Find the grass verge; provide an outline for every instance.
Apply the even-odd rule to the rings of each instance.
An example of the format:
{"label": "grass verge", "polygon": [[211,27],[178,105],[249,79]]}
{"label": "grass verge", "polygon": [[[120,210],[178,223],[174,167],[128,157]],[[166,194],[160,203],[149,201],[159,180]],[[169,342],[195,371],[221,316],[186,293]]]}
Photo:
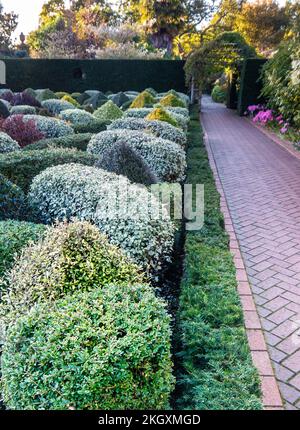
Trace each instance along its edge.
{"label": "grass verge", "polygon": [[262,409],[260,387],[258,374],[253,365],[244,327],[242,310],[236,287],[235,268],[228,246],[229,238],[224,229],[223,215],[220,210],[220,200],[209,164],[207,153],[203,141],[198,115],[198,106],[193,106],[188,141],[188,167],[187,184],[205,184],[205,224],[201,231],[186,232],[184,271],[181,289],[177,319],[179,338],[178,338],[180,369],[177,375],[178,386],[176,407],[181,409],[204,410],[231,410]]}

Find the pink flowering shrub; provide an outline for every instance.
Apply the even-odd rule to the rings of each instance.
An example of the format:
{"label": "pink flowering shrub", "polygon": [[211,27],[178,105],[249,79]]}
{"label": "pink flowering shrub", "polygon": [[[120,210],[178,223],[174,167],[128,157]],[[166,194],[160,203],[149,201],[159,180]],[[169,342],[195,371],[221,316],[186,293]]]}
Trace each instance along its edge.
{"label": "pink flowering shrub", "polygon": [[273,110],[266,107],[262,105],[249,105],[245,114],[249,114],[253,122],[270,128],[276,132],[278,132],[283,135],[287,135],[289,139],[297,143],[299,139],[299,129],[298,131],[291,127],[289,122],[285,120],[282,114],[277,114]]}
{"label": "pink flowering shrub", "polygon": [[13,115],[0,121],[0,130],[8,134],[12,138],[18,142],[21,147],[23,147],[42,139],[45,137],[44,134],[39,131],[34,120],[30,120],[24,121],[23,115]]}

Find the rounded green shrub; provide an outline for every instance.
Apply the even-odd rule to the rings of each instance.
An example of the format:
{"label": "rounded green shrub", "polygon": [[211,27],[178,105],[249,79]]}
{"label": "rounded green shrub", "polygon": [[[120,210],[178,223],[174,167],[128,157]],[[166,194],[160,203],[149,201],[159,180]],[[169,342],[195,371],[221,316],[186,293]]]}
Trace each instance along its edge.
{"label": "rounded green shrub", "polygon": [[25,210],[26,205],[26,201],[24,192],[16,185],[10,181],[4,176],[0,173],[0,220],[11,219],[17,219],[22,216]]}
{"label": "rounded green shrub", "polygon": [[36,107],[27,105],[16,105],[18,106],[13,106],[10,111],[10,112],[12,115],[29,114],[36,114]]}
{"label": "rounded green shrub", "polygon": [[89,165],[93,165],[97,158],[85,152],[66,148],[52,148],[50,149],[27,151],[18,151],[8,154],[0,154],[0,172],[12,182],[19,186],[23,191],[27,191],[34,177],[47,168],[51,166],[70,163],[77,163]]}
{"label": "rounded green shrub", "polygon": [[148,106],[152,106],[156,101],[152,94],[145,90],[136,97],[133,101],[130,106],[130,108],[143,108]]}
{"label": "rounded green shrub", "polygon": [[72,105],[76,107],[80,107],[80,105],[71,95],[67,94],[65,95],[61,98],[62,100],[72,104]]}
{"label": "rounded green shrub", "polygon": [[[28,198],[30,206],[36,211],[41,221],[47,223],[51,223],[56,220],[72,219],[74,217],[92,222],[99,228],[101,232],[107,235],[111,243],[121,247],[124,251],[152,277],[157,277],[170,260],[172,255],[174,240],[174,226],[167,212],[146,188],[139,185],[131,184],[125,177],[114,174],[95,167],[90,167],[77,164],[68,164],[47,169],[33,179]],[[111,200],[116,196],[118,200]],[[161,213],[161,217],[156,216]]]}
{"label": "rounded green shrub", "polygon": [[110,100],[104,104],[100,107],[94,112],[94,117],[98,119],[99,120],[106,121],[110,121],[121,118],[123,116],[123,112],[122,111],[117,105],[113,103],[114,102]]}
{"label": "rounded green shrub", "polygon": [[57,92],[54,94],[60,99],[61,99],[65,96],[69,96],[69,93],[61,91]]}
{"label": "rounded green shrub", "polygon": [[84,110],[80,109],[77,109],[73,108],[75,109],[68,109],[63,111],[59,114],[59,118],[64,121],[69,122],[73,124],[81,124],[85,125],[94,122],[94,116],[90,113]]}
{"label": "rounded green shrub", "polygon": [[0,154],[6,153],[10,153],[15,151],[19,151],[20,149],[18,142],[13,139],[7,134],[3,132],[0,132]]}
{"label": "rounded green shrub", "polygon": [[219,85],[215,85],[213,88],[212,93],[211,91],[211,96],[213,100],[214,101],[218,103],[224,103],[226,100],[226,91]]}
{"label": "rounded green shrub", "polygon": [[186,103],[176,95],[172,94],[174,93],[170,93],[165,96],[159,101],[160,105],[164,106],[165,107],[171,106],[172,107],[179,107],[186,108]]}
{"label": "rounded green shrub", "polygon": [[71,103],[62,99],[50,99],[42,102],[42,107],[46,109],[53,114],[56,115],[60,114],[63,110],[72,109],[74,109],[74,105]]}
{"label": "rounded green shrub", "polygon": [[24,151],[39,150],[43,149],[60,148],[72,148],[76,149],[80,151],[86,151],[87,146],[93,135],[94,134],[88,133],[79,133],[81,134],[76,134],[55,138],[43,139],[35,143],[28,145],[22,149]]}
{"label": "rounded green shrub", "polygon": [[71,409],[82,410],[111,410],[166,409],[169,405],[169,397],[174,385],[170,348],[170,319],[166,312],[164,302],[156,297],[154,292],[149,286],[141,285],[132,286],[115,284],[90,292],[78,293],[58,301],[49,309],[47,304],[37,306],[27,315],[19,319],[9,331],[2,357],[3,398],[8,409],[57,410]]}
{"label": "rounded green shrub", "polygon": [[181,181],[185,178],[186,164],[186,155],[184,150],[177,144],[170,141],[158,138],[148,133],[138,131],[126,130],[107,130],[92,137],[87,149],[88,152],[96,156],[102,156],[107,150],[112,149],[120,142],[124,142],[138,154],[143,160],[151,171],[156,175],[160,182],[176,182]]}
{"label": "rounded green shrub", "polygon": [[154,109],[146,116],[146,119],[152,121],[152,120],[156,120],[166,122],[174,126],[174,127],[178,127],[178,123],[175,118],[171,115],[164,109],[162,107],[158,107]]}
{"label": "rounded green shrub", "polygon": [[36,98],[39,102],[42,102],[51,99],[56,99],[58,98],[54,92],[49,89],[38,89],[40,90],[35,90]]}
{"label": "rounded green shrub", "polygon": [[49,117],[40,115],[24,115],[23,119],[29,121],[33,120],[35,122],[38,129],[41,133],[43,133],[46,138],[60,137],[72,134],[74,134],[74,129],[65,122],[56,118]]}
{"label": "rounded green shrub", "polygon": [[156,120],[152,121],[144,119],[128,117],[113,121],[110,125],[106,126],[108,130],[117,130],[122,129],[126,130],[141,131],[152,134],[157,137],[176,143],[184,147],[186,145],[187,139],[186,133],[182,130],[169,124],[165,122]]}
{"label": "rounded green shrub", "polygon": [[2,296],[1,312],[6,318],[9,323],[28,311],[37,303],[46,301],[50,303],[68,294],[72,294],[78,291],[89,291],[114,282],[118,284],[126,284],[143,282],[143,276],[141,270],[115,246],[111,245],[106,237],[100,233],[98,228],[86,222],[75,221],[69,224],[61,223],[47,229],[46,236],[35,244],[31,244],[24,250],[8,276],[8,292]]}
{"label": "rounded green shrub", "polygon": [[15,260],[15,256],[19,256],[21,251],[29,242],[38,240],[45,232],[46,226],[23,221],[10,220],[0,221],[0,278],[3,277],[4,273],[11,268]]}
{"label": "rounded green shrub", "polygon": [[158,179],[140,155],[132,148],[127,144],[123,142],[119,142],[114,145],[113,148],[106,150],[96,163],[96,166],[105,170],[127,177],[131,182],[146,185],[158,183]]}

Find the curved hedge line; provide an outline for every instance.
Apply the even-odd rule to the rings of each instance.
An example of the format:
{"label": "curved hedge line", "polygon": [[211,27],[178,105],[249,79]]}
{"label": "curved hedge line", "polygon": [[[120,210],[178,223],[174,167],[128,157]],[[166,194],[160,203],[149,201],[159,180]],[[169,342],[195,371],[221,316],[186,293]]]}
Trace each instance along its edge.
{"label": "curved hedge line", "polygon": [[28,145],[22,149],[24,151],[39,150],[43,149],[52,148],[72,148],[76,149],[80,151],[86,151],[87,146],[93,135],[92,133],[80,133],[78,134],[70,135],[62,137],[54,138],[43,139],[35,143]]}
{"label": "curved hedge line", "polygon": [[64,164],[73,163],[78,163],[88,165],[93,165],[98,158],[85,152],[68,149],[52,148],[54,149],[49,149],[29,151],[19,151],[6,155],[0,154],[0,173],[7,177],[12,182],[20,187],[25,192],[28,190],[33,178],[48,167]]}

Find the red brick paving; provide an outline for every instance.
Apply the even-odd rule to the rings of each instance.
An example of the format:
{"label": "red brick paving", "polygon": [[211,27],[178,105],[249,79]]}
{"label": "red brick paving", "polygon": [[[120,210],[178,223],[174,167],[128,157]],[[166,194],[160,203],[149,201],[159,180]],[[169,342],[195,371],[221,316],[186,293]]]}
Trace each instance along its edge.
{"label": "red brick paving", "polygon": [[[231,240],[231,247],[234,252],[239,284],[238,289],[243,306],[248,337],[252,352],[253,359],[261,375],[265,409],[280,408],[280,400],[276,382],[272,373],[274,373],[287,409],[300,409],[300,211],[300,160],[273,141],[249,122],[238,117],[235,113],[221,105],[213,103],[209,98],[204,98],[201,117],[218,175],[217,184],[224,192],[223,197],[221,193],[222,208],[225,214],[225,220]],[[252,308],[251,291],[256,305],[256,311]],[[247,278],[244,274],[242,261],[245,265]],[[267,345],[267,352],[264,347],[264,339]]]}

